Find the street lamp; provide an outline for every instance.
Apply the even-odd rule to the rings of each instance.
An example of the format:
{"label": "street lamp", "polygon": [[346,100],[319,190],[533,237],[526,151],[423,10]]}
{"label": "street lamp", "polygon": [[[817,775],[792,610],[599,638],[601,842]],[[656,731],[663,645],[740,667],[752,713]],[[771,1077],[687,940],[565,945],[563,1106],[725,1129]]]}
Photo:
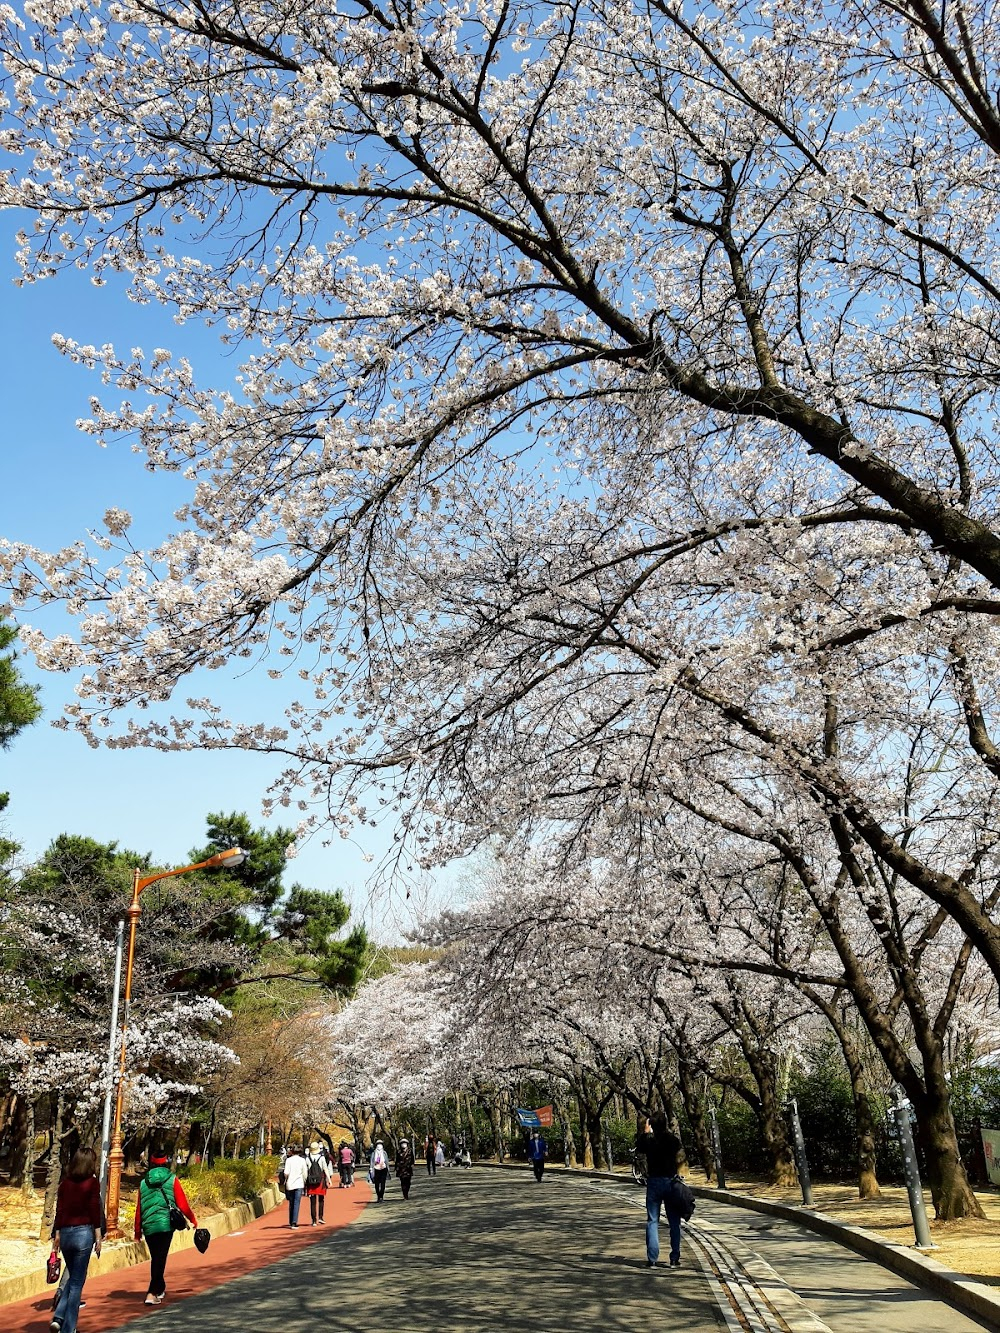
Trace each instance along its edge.
{"label": "street lamp", "polygon": [[139,901],[141,893],[153,883],[199,869],[240,866],[249,855],[238,846],[215,854],[202,862],[143,877],[137,867],[133,873],[132,899],[126,915],[129,927],[124,998],[124,1010],[121,1034],[118,1081],[110,1152],[108,1158],[108,1180],[106,1202],[107,1236],[112,1239],[120,1238],[119,1215],[121,1177],[124,1160],[122,1145],[122,1124],[126,1063],[126,1044],[132,983],[137,923],[141,912]]}

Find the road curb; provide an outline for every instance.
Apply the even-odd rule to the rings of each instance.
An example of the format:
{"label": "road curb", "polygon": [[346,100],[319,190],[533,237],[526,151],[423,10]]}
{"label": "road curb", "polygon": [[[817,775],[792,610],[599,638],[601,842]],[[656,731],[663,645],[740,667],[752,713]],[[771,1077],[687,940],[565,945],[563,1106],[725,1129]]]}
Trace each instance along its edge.
{"label": "road curb", "polygon": [[[283,1196],[275,1184],[267,1187],[251,1200],[238,1202],[201,1220],[198,1224],[208,1229],[213,1239],[239,1230],[255,1219],[270,1211],[283,1201]],[[87,1276],[98,1276],[148,1262],[150,1256],[144,1241],[105,1242],[100,1256],[92,1256]],[[47,1250],[40,1257],[39,1270],[0,1279],[0,1307],[45,1292],[49,1287],[46,1281],[44,1267]],[[171,1247],[172,1254],[193,1247],[194,1230],[190,1228],[183,1232],[175,1233]]]}
{"label": "road curb", "polygon": [[[690,1185],[697,1198],[714,1200],[786,1220],[818,1233],[876,1262],[910,1281],[929,1289],[960,1311],[971,1314],[1000,1330],[1000,1300],[993,1288],[948,1268],[933,1258],[888,1241],[868,1230],[846,1224],[815,1210],[710,1187]],[[609,1173],[602,1173],[608,1178],[615,1178]]]}
{"label": "road curb", "polygon": [[[961,1312],[969,1314],[1000,1331],[1000,1298],[994,1289],[968,1276],[954,1271],[932,1258],[886,1240],[872,1232],[843,1223],[818,1211],[715,1188],[695,1185],[688,1183],[696,1197],[729,1204],[789,1221],[822,1235],[872,1260],[912,1282],[930,1290]],[[622,1182],[631,1181],[630,1177],[598,1169],[557,1168],[558,1173],[574,1178],[585,1177]],[[479,1161],[475,1165],[506,1169],[518,1169],[521,1164]]]}

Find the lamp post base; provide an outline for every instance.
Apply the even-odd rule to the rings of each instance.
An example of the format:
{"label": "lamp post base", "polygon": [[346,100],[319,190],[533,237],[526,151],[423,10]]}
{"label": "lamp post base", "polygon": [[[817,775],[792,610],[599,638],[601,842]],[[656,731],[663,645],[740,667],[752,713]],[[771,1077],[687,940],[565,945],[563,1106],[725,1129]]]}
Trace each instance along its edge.
{"label": "lamp post base", "polygon": [[107,1238],[111,1240],[121,1239],[123,1234],[119,1225],[120,1193],[122,1172],[124,1163],[124,1154],[120,1140],[112,1145],[108,1158],[108,1185],[106,1205]]}

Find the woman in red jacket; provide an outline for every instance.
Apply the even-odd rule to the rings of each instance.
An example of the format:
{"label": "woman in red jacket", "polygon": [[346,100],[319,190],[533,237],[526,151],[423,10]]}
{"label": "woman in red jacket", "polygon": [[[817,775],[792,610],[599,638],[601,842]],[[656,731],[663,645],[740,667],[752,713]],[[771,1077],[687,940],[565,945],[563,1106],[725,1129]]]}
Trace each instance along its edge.
{"label": "woman in red jacket", "polygon": [[140,1184],[135,1213],[135,1239],[144,1238],[150,1253],[150,1281],[144,1304],[161,1305],[165,1292],[164,1272],[173,1232],[170,1217],[170,1204],[174,1204],[188,1219],[193,1226],[197,1226],[197,1220],[187,1200],[180,1182],[170,1169],[167,1155],[161,1151],[152,1150],[149,1159],[149,1169]]}
{"label": "woman in red jacket", "polygon": [[82,1149],[75,1153],[58,1191],[52,1250],[61,1250],[68,1272],[68,1279],[57,1301],[50,1326],[51,1333],[76,1333],[80,1302],[92,1251],[100,1256],[102,1215],[99,1185],[95,1173],[96,1156],[92,1149]]}

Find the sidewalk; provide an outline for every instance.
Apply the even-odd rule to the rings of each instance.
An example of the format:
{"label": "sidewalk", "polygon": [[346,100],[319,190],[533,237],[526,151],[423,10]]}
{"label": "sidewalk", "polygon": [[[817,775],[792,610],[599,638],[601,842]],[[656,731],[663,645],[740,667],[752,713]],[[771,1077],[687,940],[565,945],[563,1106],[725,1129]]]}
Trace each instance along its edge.
{"label": "sidewalk", "polygon": [[[149,1262],[88,1280],[84,1290],[85,1309],[80,1312],[79,1333],[105,1333],[135,1319],[162,1311],[185,1299],[282,1260],[354,1221],[369,1202],[370,1190],[362,1177],[353,1190],[332,1189],[326,1197],[326,1225],[310,1227],[308,1199],[303,1201],[298,1232],[287,1228],[287,1208],[282,1204],[239,1231],[214,1239],[203,1256],[194,1248],[171,1254],[166,1268],[167,1295],[162,1307],[147,1307],[143,1304],[148,1282]],[[51,1291],[0,1307],[0,1333],[48,1333],[51,1316]]]}

